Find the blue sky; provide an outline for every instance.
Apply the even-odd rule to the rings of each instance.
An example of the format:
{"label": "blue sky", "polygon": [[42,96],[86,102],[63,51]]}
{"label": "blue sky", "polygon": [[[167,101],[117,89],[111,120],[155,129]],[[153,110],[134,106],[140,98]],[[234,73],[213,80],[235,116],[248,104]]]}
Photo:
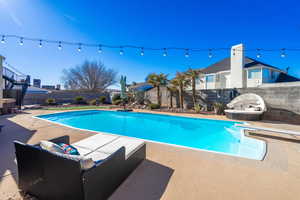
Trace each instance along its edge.
{"label": "blue sky", "polygon": [[[115,45],[130,44],[149,47],[168,47],[173,46],[191,48],[195,47],[206,48],[228,47],[242,42],[248,48],[300,48],[300,21],[299,2],[287,0],[283,1],[239,0],[208,1],[192,0],[179,1],[159,0],[146,1],[136,0],[127,1],[111,0],[94,1],[72,0],[0,0],[0,34],[12,34],[56,40],[64,40],[77,42],[100,43]],[[145,56],[140,56],[138,51],[125,49],[125,54],[121,57],[117,49],[104,49],[103,53],[99,54],[96,48],[84,48],[80,53],[76,51],[76,47],[64,46],[62,51],[57,50],[57,45],[51,44],[46,44],[40,49],[37,43],[25,41],[23,46],[18,45],[18,40],[8,38],[6,44],[0,44],[0,54],[5,56],[10,64],[34,78],[42,78],[42,84],[55,84],[60,83],[63,69],[71,67],[81,63],[86,59],[103,61],[107,67],[113,68],[121,75],[126,75],[129,81],[143,81],[148,73],[155,72],[167,73],[171,77],[178,71],[185,71],[188,67],[199,68],[205,67],[229,55],[229,51],[215,52],[213,59],[208,59],[207,52],[193,54],[188,58],[183,57],[184,52],[170,51],[167,57],[163,57],[161,52],[145,52]],[[300,77],[300,62],[299,58],[300,52],[287,52],[287,57],[282,59],[279,52],[263,53],[262,61],[284,69],[289,65],[291,74]],[[247,56],[255,58],[255,52],[248,52]]]}

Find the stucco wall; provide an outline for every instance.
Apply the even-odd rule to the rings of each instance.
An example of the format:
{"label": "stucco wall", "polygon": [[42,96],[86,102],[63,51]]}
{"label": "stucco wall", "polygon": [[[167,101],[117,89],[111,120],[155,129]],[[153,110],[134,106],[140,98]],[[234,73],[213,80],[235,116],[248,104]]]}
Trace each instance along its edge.
{"label": "stucco wall", "polygon": [[40,104],[44,104],[47,98],[53,98],[55,99],[57,103],[70,103],[74,102],[74,98],[78,96],[82,96],[88,101],[99,98],[101,96],[106,96],[108,102],[112,102],[111,101],[109,93],[105,93],[86,91],[73,91],[63,90],[57,91],[55,90],[50,93],[46,94],[27,94],[25,95],[23,104],[25,105]]}
{"label": "stucco wall", "polygon": [[[198,102],[201,102],[201,98],[205,100],[206,102],[211,103],[218,101],[220,102],[229,103],[234,96],[246,93],[254,93],[262,97],[265,101],[268,109],[263,118],[266,120],[273,120],[284,121],[286,122],[300,124],[300,85],[298,86],[272,87],[254,88],[246,88],[233,90],[233,89],[206,90],[197,90]],[[192,101],[191,92],[189,91],[184,94],[184,106],[191,109],[193,105]],[[169,106],[168,93],[168,91],[162,89],[162,97],[162,106]],[[156,103],[156,90],[152,89],[147,92],[147,96],[150,97],[151,101]],[[177,98],[175,98],[173,102],[176,102]],[[176,103],[173,104],[176,105]]]}

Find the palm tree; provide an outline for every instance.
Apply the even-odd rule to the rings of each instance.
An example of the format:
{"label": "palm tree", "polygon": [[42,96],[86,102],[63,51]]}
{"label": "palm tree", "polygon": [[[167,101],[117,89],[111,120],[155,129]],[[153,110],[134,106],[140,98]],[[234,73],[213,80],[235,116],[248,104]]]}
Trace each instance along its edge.
{"label": "palm tree", "polygon": [[192,94],[193,104],[194,108],[197,102],[196,101],[196,79],[200,77],[198,76],[203,73],[199,70],[195,70],[190,68],[185,74],[186,74],[187,78],[189,78],[191,83],[192,89]]}
{"label": "palm tree", "polygon": [[168,82],[167,76],[169,75],[167,75],[162,73],[158,74],[154,73],[152,73],[147,76],[146,81],[154,87],[157,88],[157,102],[160,106],[161,104],[161,100],[160,87],[162,86],[166,86]]}
{"label": "palm tree", "polygon": [[173,99],[174,93],[178,91],[177,87],[175,86],[177,85],[172,84],[172,83],[171,81],[169,85],[168,83],[167,90],[169,91],[170,95],[169,94],[170,100],[170,108],[174,107],[173,106]]}
{"label": "palm tree", "polygon": [[188,79],[187,78],[185,74],[183,73],[177,72],[175,78],[171,80],[171,83],[177,87],[179,92],[179,98],[180,108],[183,109],[184,97],[183,98],[184,89],[188,86],[190,85],[190,80]]}

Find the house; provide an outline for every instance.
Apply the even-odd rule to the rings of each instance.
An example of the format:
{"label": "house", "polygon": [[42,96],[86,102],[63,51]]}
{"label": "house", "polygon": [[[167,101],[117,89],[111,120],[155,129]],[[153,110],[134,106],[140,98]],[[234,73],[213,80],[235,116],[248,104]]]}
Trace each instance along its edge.
{"label": "house", "polygon": [[265,83],[290,82],[296,81],[300,81],[300,79],[294,77],[289,75],[284,71],[276,67],[245,56],[245,53],[243,44],[239,44],[231,48],[231,56],[200,70],[204,73],[199,77],[196,83],[196,89],[213,89],[234,88],[238,88],[257,87]]}
{"label": "house", "polygon": [[128,90],[133,91],[146,91],[152,89],[153,87],[152,85],[146,82],[142,82],[140,83],[135,83],[129,86],[128,89]]}

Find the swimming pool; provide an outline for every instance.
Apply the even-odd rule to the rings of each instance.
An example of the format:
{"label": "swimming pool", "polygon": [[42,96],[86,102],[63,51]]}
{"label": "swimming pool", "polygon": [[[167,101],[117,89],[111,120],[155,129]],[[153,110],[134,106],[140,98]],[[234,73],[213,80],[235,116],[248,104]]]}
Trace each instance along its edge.
{"label": "swimming pool", "polygon": [[96,110],[91,110],[87,111],[76,111],[36,116],[38,118],[76,128],[94,131],[115,134],[143,139],[145,140],[181,146],[191,148],[210,151],[253,159],[262,160],[266,151],[266,145],[264,141],[246,137],[241,133],[242,129],[235,126],[237,122],[217,120],[203,119],[156,114],[129,112],[101,111]]}

